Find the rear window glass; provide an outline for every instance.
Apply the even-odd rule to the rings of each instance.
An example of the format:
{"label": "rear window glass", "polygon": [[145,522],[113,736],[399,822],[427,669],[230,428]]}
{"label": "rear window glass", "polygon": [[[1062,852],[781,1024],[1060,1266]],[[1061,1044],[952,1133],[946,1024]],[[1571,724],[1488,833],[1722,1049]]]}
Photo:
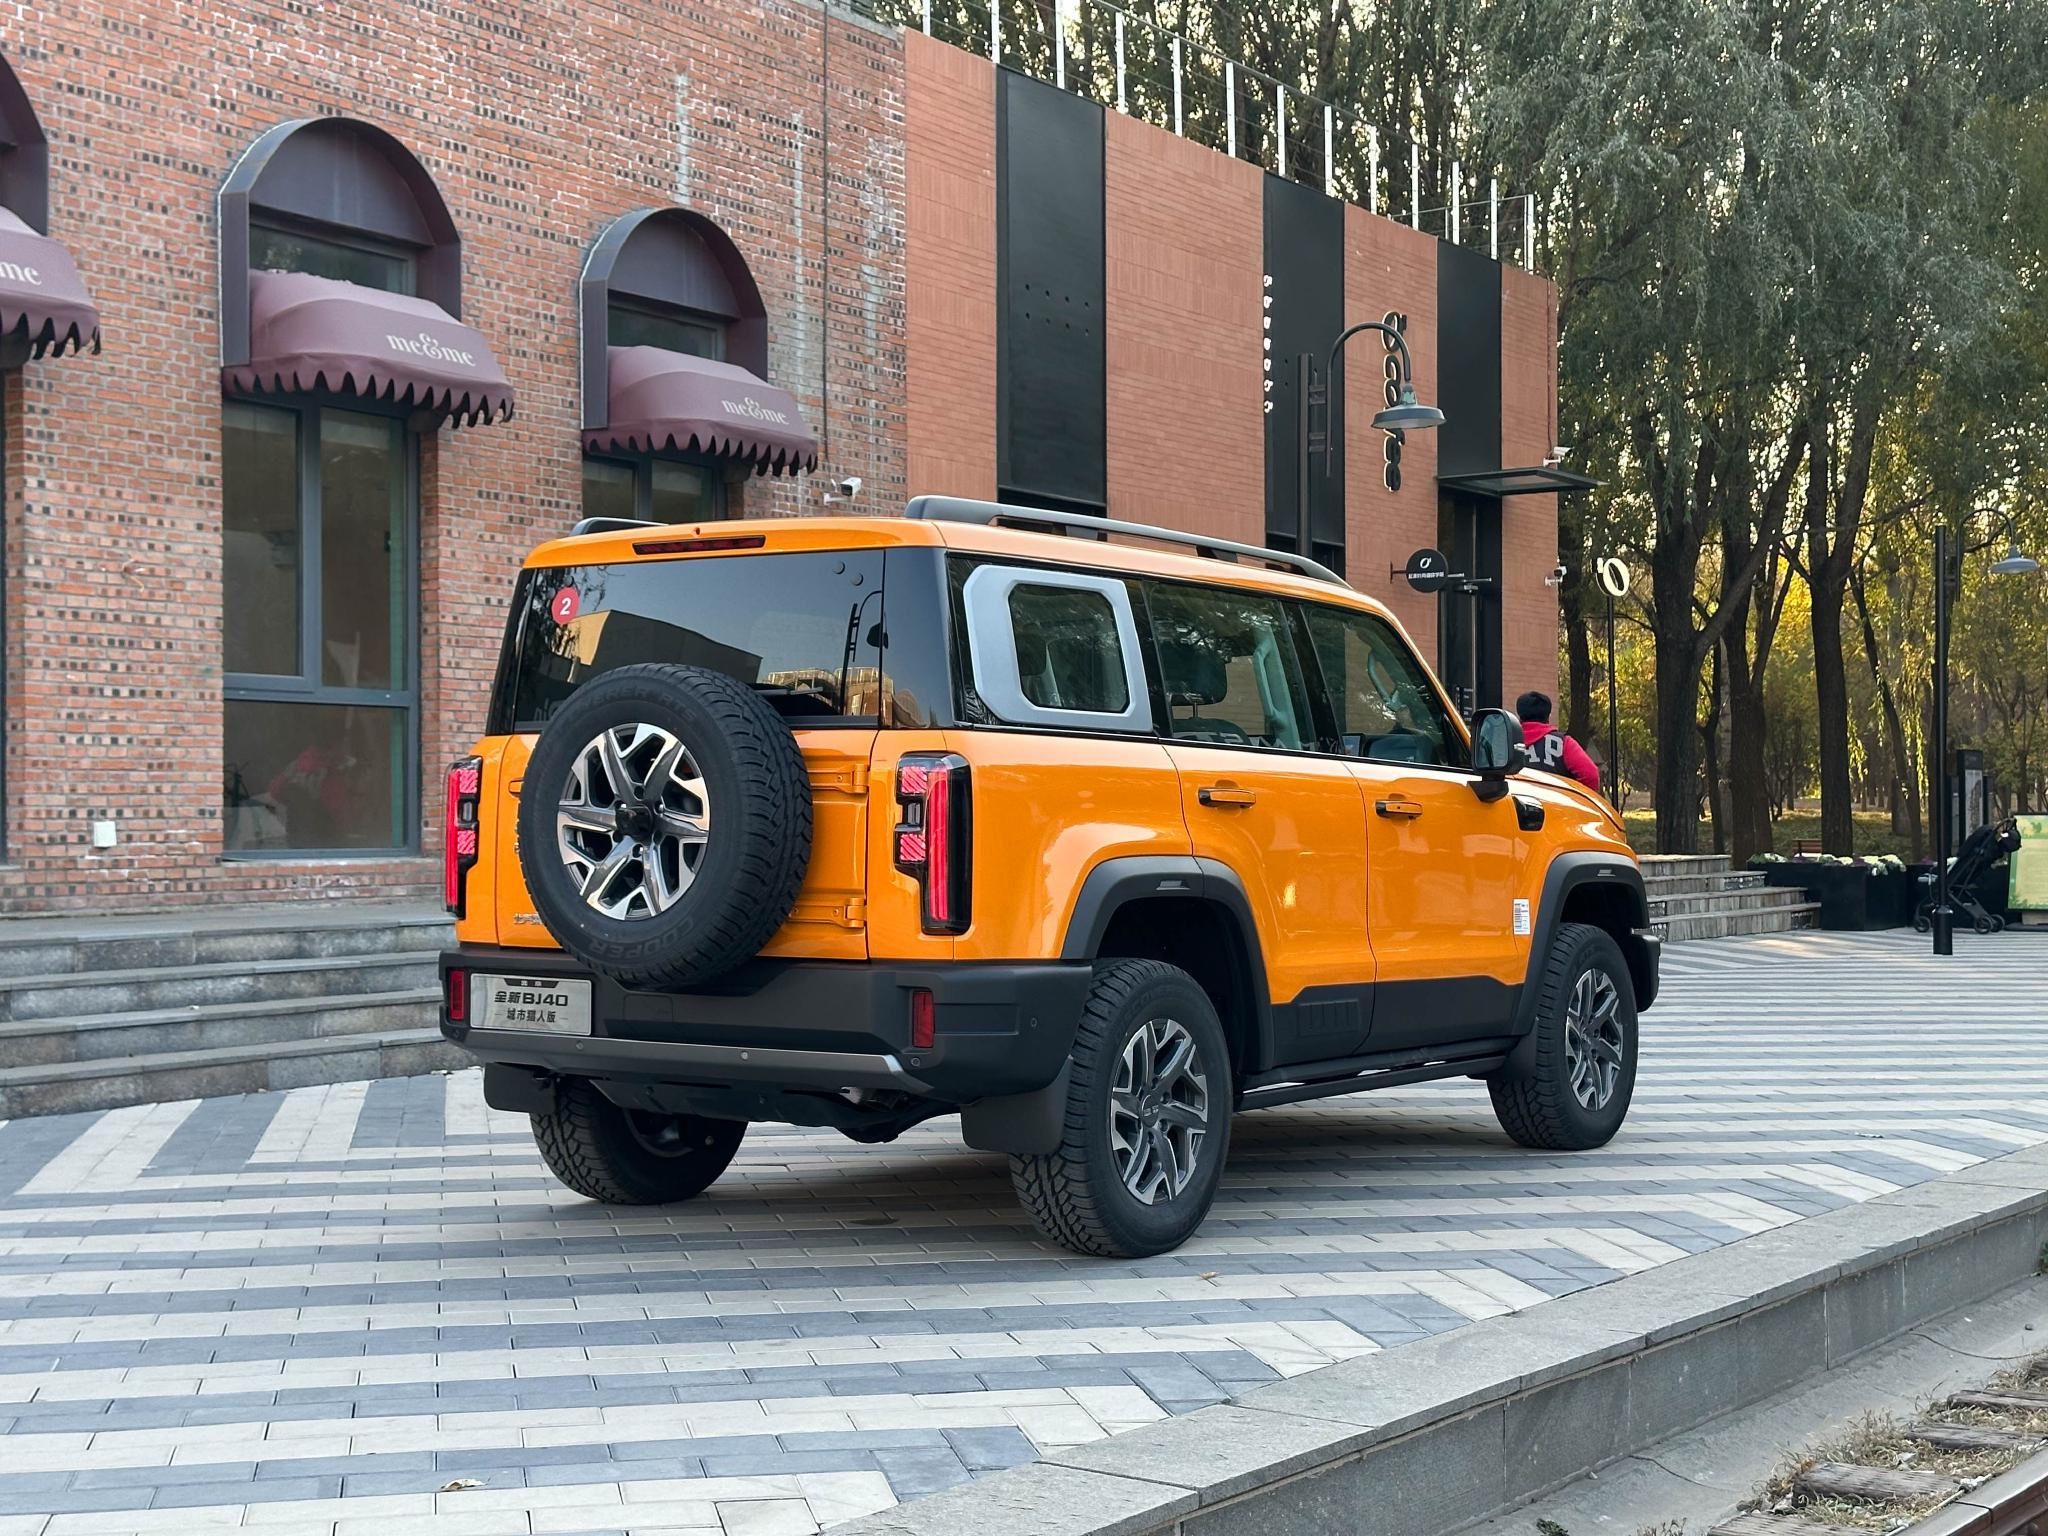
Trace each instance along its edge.
{"label": "rear window glass", "polygon": [[1009,593],[1009,608],[1017,650],[1020,684],[1027,701],[1042,708],[1115,714],[1126,710],[1130,702],[1115,615],[1107,598],[1100,592],[1035,585],[1018,585]]}
{"label": "rear window glass", "polygon": [[881,551],[841,551],[544,568],[523,572],[500,692],[500,729],[538,730],[579,686],[620,666],[666,661],[710,668],[747,683],[794,724],[918,724],[924,712],[914,699],[898,698],[884,671]]}

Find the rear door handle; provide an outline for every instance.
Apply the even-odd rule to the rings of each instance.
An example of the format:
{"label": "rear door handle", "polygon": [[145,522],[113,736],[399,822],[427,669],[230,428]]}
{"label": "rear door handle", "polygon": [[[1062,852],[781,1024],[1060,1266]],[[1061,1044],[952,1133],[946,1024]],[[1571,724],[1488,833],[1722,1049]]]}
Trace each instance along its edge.
{"label": "rear door handle", "polygon": [[1254,791],[1232,785],[1220,784],[1201,787],[1198,791],[1198,800],[1201,805],[1221,808],[1244,808],[1255,804],[1256,796]]}
{"label": "rear door handle", "polygon": [[1403,798],[1383,798],[1376,801],[1376,813],[1383,818],[1396,819],[1412,819],[1422,815],[1424,808],[1420,803]]}

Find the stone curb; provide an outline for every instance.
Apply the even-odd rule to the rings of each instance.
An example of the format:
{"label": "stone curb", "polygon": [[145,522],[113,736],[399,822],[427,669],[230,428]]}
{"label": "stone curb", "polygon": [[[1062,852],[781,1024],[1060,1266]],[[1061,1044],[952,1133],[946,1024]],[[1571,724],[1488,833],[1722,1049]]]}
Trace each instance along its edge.
{"label": "stone curb", "polygon": [[1664,1438],[1782,1391],[1903,1332],[2036,1273],[2048,1235],[2048,1144],[1509,1314],[1255,1389],[1229,1402],[1079,1447],[830,1529],[833,1536],[1340,1536],[1433,1536],[1489,1517]]}

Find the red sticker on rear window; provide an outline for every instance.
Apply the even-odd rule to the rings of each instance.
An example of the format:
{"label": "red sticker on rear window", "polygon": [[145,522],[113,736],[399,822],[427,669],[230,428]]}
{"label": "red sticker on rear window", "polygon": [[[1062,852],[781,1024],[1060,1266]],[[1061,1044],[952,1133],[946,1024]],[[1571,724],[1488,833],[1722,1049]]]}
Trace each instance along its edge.
{"label": "red sticker on rear window", "polygon": [[572,587],[565,587],[555,595],[550,604],[551,615],[557,623],[565,625],[577,616],[580,606],[579,593]]}

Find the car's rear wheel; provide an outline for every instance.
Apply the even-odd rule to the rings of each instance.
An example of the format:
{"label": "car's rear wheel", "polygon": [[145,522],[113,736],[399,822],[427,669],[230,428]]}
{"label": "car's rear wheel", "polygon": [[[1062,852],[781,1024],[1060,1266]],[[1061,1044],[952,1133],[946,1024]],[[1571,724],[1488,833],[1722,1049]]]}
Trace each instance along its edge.
{"label": "car's rear wheel", "polygon": [[1543,1150],[1585,1150],[1606,1144],[1623,1125],[1632,1097],[1637,1061],[1637,1012],[1631,976],[1618,944],[1605,930],[1585,924],[1560,924],[1539,978],[1533,1031],[1488,1083],[1496,1116],[1503,1129],[1520,1145]]}
{"label": "car's rear wheel", "polygon": [[747,686],[722,673],[684,665],[644,664],[615,669],[578,690],[547,724],[524,772],[517,821],[521,869],[538,913],[555,939],[574,957],[630,987],[681,988],[709,981],[751,957],[786,920],[810,858],[812,810],[808,775],[793,736],[776,712]]}
{"label": "car's rear wheel", "polygon": [[726,1171],[747,1130],[744,1122],[630,1110],[614,1104],[586,1079],[564,1079],[557,1084],[554,1110],[530,1116],[536,1145],[553,1175],[577,1194],[608,1204],[663,1204],[694,1198]]}
{"label": "car's rear wheel", "polygon": [[1078,1253],[1131,1259],[1169,1251],[1188,1239],[1205,1218],[1217,1190],[1227,1150],[1234,1091],[1228,1045],[1209,997],[1183,970],[1150,959],[1099,962],[1077,1036],[1069,1075],[1062,1144],[1051,1154],[1011,1157],[1012,1186],[1041,1233]]}

